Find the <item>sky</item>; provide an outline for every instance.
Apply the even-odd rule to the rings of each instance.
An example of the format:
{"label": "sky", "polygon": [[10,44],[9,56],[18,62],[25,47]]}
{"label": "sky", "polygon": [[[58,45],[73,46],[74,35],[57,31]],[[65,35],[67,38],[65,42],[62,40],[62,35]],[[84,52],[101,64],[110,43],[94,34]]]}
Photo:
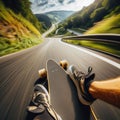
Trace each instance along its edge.
{"label": "sky", "polygon": [[94,2],[94,0],[31,0],[32,4],[33,3],[31,8],[33,9],[31,10],[35,13],[42,13],[52,11],[64,10],[73,11],[77,11],[81,10],[84,6],[87,6]]}

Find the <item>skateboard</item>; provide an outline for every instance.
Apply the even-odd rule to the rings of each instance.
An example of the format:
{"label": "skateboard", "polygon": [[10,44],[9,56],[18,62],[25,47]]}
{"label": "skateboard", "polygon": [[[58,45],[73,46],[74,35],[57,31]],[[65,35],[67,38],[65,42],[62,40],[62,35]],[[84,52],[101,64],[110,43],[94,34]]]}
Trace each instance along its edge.
{"label": "skateboard", "polygon": [[[48,91],[48,92],[50,96],[50,101],[52,106],[62,119],[63,120],[81,120],[79,119],[86,120],[94,120],[94,118],[91,111],[89,106],[85,106],[79,102],[77,92],[75,87],[67,72],[68,64],[69,63],[65,60],[60,61],[59,65],[58,63],[57,63],[53,60],[48,60],[46,66],[46,68],[44,68],[38,71],[41,80],[46,81],[43,85],[45,86]],[[42,114],[35,116],[33,120],[37,119],[38,120],[42,120],[47,119],[47,120],[51,119],[45,114]]]}

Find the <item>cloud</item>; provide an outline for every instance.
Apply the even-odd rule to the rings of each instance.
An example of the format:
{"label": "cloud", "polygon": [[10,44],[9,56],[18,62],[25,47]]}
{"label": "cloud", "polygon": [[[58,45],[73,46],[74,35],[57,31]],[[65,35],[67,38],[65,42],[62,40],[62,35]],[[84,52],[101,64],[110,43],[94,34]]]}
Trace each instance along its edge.
{"label": "cloud", "polygon": [[66,10],[72,11],[76,11],[80,10],[85,6],[87,6],[93,2],[95,1],[93,0],[31,0],[32,4],[33,2],[31,9],[32,7],[32,11],[35,13],[41,13],[51,11]]}
{"label": "cloud", "polygon": [[59,3],[63,3],[65,1],[63,0],[58,0]]}

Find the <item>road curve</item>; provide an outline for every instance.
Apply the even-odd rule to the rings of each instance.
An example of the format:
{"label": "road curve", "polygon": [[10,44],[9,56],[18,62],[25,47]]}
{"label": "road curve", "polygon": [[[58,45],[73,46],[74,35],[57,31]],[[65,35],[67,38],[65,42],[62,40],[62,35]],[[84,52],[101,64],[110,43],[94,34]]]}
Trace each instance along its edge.
{"label": "road curve", "polygon": [[[63,59],[67,59],[70,64],[74,64],[81,70],[87,73],[87,69],[88,65],[93,67],[96,74],[96,76],[95,80],[102,80],[115,77],[120,76],[120,69],[113,64],[99,58],[90,54],[89,53],[93,53],[108,59],[110,59],[119,66],[120,64],[120,60],[112,58],[112,57],[104,55],[100,53],[80,47],[81,51],[77,46],[77,48],[71,47],[69,45],[60,42],[60,38],[46,38],[43,44],[40,45],[27,50],[16,53],[3,57],[0,58],[0,119],[3,120],[26,120],[27,113],[26,111],[26,107],[29,103],[33,92],[33,88],[35,81],[39,78],[38,74],[38,70],[46,66],[46,61],[49,59],[53,59],[57,61],[57,62]],[[99,100],[97,100],[92,106],[92,108],[95,112],[98,119],[103,120],[119,120],[120,118],[120,109],[117,108]],[[85,50],[89,51],[88,53],[84,51]]]}

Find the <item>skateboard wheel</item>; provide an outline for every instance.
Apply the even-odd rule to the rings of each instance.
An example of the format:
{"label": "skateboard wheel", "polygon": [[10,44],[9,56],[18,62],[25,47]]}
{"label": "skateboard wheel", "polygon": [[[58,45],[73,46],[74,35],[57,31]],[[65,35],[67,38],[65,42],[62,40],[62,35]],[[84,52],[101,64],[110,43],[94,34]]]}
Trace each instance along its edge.
{"label": "skateboard wheel", "polygon": [[45,68],[42,69],[38,71],[38,72],[40,76],[40,78],[44,78],[47,77],[47,72]]}
{"label": "skateboard wheel", "polygon": [[67,70],[68,66],[68,64],[67,60],[62,60],[61,62],[60,60],[60,65],[63,69]]}

